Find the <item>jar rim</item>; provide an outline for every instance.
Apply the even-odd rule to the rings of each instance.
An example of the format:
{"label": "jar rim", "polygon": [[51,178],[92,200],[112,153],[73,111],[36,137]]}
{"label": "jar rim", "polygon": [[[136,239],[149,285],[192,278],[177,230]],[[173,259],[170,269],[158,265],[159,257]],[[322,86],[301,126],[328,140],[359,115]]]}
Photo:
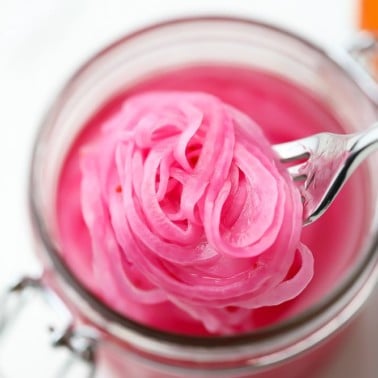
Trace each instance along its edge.
{"label": "jar rim", "polygon": [[107,306],[84,286],[68,267],[56,248],[43,219],[34,190],[34,182],[38,143],[43,130],[47,127],[51,116],[57,112],[67,91],[94,61],[107,54],[118,46],[129,42],[142,35],[167,26],[200,22],[229,22],[240,23],[274,31],[300,42],[306,46],[322,55],[328,61],[336,66],[339,70],[356,84],[373,104],[378,95],[373,80],[361,69],[346,54],[330,52],[305,39],[291,32],[270,24],[246,18],[223,16],[197,16],[193,17],[178,18],[154,24],[138,30],[123,37],[106,47],[86,61],[67,82],[65,86],[56,99],[42,123],[34,145],[29,180],[29,204],[31,217],[34,228],[44,247],[44,253],[49,263],[58,274],[58,279],[78,298],[75,303],[80,308],[80,301],[84,302],[84,306],[90,308],[104,320],[120,327],[129,329],[138,334],[148,338],[177,345],[213,349],[251,344],[278,337],[301,327],[309,323],[314,319],[325,313],[334,303],[339,301],[361,278],[366,273],[364,280],[372,274],[378,258],[376,251],[378,243],[378,222],[374,222],[371,239],[366,247],[366,257],[349,277],[345,282],[330,293],[328,297],[312,306],[306,310],[277,324],[248,333],[228,336],[192,336],[163,331],[144,325],[130,319]]}

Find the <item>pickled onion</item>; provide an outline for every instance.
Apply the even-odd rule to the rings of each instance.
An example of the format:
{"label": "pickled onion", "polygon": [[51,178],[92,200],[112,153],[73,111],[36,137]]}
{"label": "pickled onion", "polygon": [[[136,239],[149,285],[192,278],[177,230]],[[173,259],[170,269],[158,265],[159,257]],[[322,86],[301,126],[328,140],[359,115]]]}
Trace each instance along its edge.
{"label": "pickled onion", "polygon": [[[259,126],[238,110],[205,93],[189,92],[152,92],[129,98],[117,115],[104,124],[101,136],[95,143],[83,149],[81,161],[81,195],[82,213],[91,237],[94,273],[102,284],[102,290],[120,303],[125,295],[147,305],[170,301],[203,324],[210,332],[226,334],[249,329],[248,320],[253,309],[279,304],[294,298],[304,290],[313,276],[313,258],[311,252],[300,241],[302,225],[302,205],[299,192],[285,169],[278,160]],[[295,266],[295,273],[289,275]]]}

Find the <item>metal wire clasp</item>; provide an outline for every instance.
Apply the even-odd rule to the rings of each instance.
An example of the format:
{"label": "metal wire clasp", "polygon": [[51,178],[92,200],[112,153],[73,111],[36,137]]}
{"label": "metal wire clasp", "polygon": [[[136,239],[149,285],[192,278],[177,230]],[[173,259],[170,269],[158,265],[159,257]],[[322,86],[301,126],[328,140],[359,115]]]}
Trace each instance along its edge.
{"label": "metal wire clasp", "polygon": [[348,49],[349,53],[359,62],[360,62],[375,79],[378,80],[378,33],[376,34],[368,32],[362,32],[357,34]]}
{"label": "metal wire clasp", "polygon": [[52,321],[54,323],[47,327],[50,332],[49,338],[52,347],[63,347],[70,351],[69,357],[64,360],[54,377],[68,377],[77,363],[86,365],[85,372],[83,377],[95,377],[96,348],[98,337],[97,333],[93,328],[77,325],[75,323],[72,314],[63,301],[59,298],[57,294],[45,285],[40,277],[23,276],[10,284],[0,297],[0,341],[10,329],[16,324],[17,319],[24,307],[31,298],[31,292],[38,293],[56,316]]}

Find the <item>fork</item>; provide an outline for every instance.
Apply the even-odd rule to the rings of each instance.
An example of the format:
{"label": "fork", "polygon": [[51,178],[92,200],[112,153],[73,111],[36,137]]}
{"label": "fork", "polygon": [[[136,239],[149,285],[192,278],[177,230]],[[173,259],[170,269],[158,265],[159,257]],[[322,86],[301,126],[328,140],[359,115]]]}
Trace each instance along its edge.
{"label": "fork", "polygon": [[346,181],[360,164],[374,151],[378,150],[378,122],[367,130],[352,134],[337,134],[325,132],[285,143],[273,145],[273,148],[283,163],[291,163],[288,170],[293,179],[297,184],[302,196],[303,206],[303,224],[308,225],[318,219],[327,209],[335,198]]}

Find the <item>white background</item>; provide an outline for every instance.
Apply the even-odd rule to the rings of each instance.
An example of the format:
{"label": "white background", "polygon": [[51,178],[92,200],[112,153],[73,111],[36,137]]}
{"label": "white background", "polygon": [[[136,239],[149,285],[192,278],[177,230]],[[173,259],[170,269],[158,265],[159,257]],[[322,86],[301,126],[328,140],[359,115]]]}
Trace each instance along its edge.
{"label": "white background", "polygon": [[[37,266],[34,260],[28,222],[26,200],[28,167],[32,144],[40,120],[57,90],[79,64],[105,44],[119,36],[147,23],[180,15],[212,13],[248,16],[273,22],[327,45],[346,46],[355,31],[358,17],[356,1],[350,0],[180,0],[0,0],[0,240],[1,244],[0,283],[3,287],[4,283],[16,273],[33,270]],[[35,320],[42,317],[40,310],[36,310],[13,335],[13,345],[9,342],[0,344],[0,377],[2,371],[8,373],[5,378],[19,378],[29,376],[43,378],[53,377],[53,367],[57,358],[49,356],[42,333],[34,325]],[[321,374],[321,378],[353,378],[358,376],[362,378],[374,378],[378,376],[378,358],[373,358],[373,353],[378,353],[378,335],[375,327],[369,324],[377,314],[370,310],[361,322],[361,332],[355,335],[353,344],[347,347],[346,355],[336,360],[332,369]],[[70,378],[83,375],[71,373]],[[38,364],[43,362],[43,368],[37,368]],[[26,343],[26,347],[22,349],[22,343]],[[26,351],[27,355],[20,357]]]}

